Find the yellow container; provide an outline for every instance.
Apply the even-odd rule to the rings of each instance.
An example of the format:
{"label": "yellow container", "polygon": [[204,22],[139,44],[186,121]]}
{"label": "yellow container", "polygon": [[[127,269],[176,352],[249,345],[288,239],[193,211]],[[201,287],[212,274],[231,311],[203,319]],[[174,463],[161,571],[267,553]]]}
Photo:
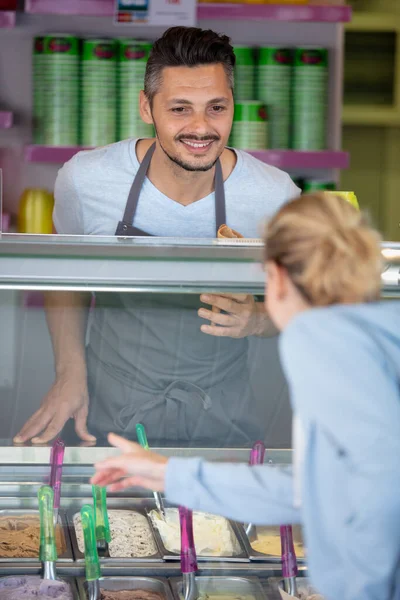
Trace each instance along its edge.
{"label": "yellow container", "polygon": [[52,218],[54,203],[54,199],[51,193],[44,189],[26,189],[21,196],[19,206],[17,224],[19,233],[51,234],[53,229]]}
{"label": "yellow container", "polygon": [[353,206],[359,210],[359,204],[356,196],[354,192],[334,191],[326,191],[325,194],[327,194],[339,196],[351,203]]}

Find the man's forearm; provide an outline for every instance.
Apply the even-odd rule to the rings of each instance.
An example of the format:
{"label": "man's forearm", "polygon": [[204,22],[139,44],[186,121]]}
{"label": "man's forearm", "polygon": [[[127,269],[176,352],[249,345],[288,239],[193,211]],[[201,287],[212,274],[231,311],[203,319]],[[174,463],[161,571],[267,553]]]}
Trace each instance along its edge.
{"label": "man's forearm", "polygon": [[73,372],[86,377],[85,344],[85,336],[90,298],[90,294],[75,292],[46,292],[45,297],[45,310],[54,353],[56,374],[60,376],[68,372]]}

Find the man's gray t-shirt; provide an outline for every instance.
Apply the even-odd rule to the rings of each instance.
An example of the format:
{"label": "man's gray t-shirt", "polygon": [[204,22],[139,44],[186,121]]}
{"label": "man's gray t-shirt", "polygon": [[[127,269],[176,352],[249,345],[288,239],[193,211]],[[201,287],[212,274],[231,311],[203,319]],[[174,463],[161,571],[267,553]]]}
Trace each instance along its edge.
{"label": "man's gray t-shirt", "polygon": [[[151,444],[206,445],[249,445],[261,436],[265,428],[265,416],[259,403],[255,404],[249,385],[248,355],[248,340],[208,336],[199,331],[202,321],[196,313],[201,304],[198,294],[116,294],[96,293],[96,307],[93,315],[87,357],[90,400],[89,428],[98,435],[113,431],[134,438],[135,424],[141,421],[147,428]],[[75,234],[114,235],[118,222],[122,219],[130,188],[139,165],[135,150],[137,140],[126,140],[109,146],[77,154],[60,169],[55,188],[54,224],[59,234]],[[298,195],[299,191],[286,173],[260,162],[245,152],[236,151],[237,162],[225,185],[227,225],[248,237],[259,237],[264,218],[271,216],[286,200]],[[142,189],[134,222],[136,227],[154,236],[212,238],[216,235],[214,193],[188,206],[183,206],[164,195],[147,178]]]}
{"label": "man's gray t-shirt", "polygon": [[[135,149],[137,140],[130,139],[90,151],[79,152],[59,170],[55,188],[54,224],[59,234],[75,234],[114,235],[118,222],[122,219],[130,188],[139,166]],[[247,237],[259,237],[263,220],[271,215],[286,201],[298,195],[300,191],[285,172],[261,162],[243,151],[236,149],[237,161],[235,167],[225,183],[227,225]],[[168,237],[172,236],[210,238],[215,237],[215,210],[213,193],[187,206],[182,205],[163,194],[146,178],[140,198],[134,223],[136,227],[154,236]]]}

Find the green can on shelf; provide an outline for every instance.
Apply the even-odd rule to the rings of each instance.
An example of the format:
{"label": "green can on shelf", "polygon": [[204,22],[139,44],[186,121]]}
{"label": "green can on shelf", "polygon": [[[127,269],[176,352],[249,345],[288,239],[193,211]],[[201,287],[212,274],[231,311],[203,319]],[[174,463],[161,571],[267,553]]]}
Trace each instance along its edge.
{"label": "green can on shelf", "polygon": [[323,180],[305,180],[303,186],[304,192],[323,191],[336,191],[336,186],[335,182],[331,181]]}
{"label": "green can on shelf", "polygon": [[314,151],[324,150],[327,146],[328,85],[328,53],[327,48],[297,48],[295,54],[293,82],[293,149],[297,150]]}
{"label": "green can on shelf", "polygon": [[32,103],[33,107],[32,111],[33,115],[33,142],[36,144],[42,144],[44,139],[44,134],[43,130],[44,126],[45,109],[44,100],[44,94],[45,90],[43,85],[44,81],[43,75],[44,61],[44,36],[36,36],[33,41],[32,72],[32,84],[33,92]]}
{"label": "green can on shelf", "polygon": [[56,146],[63,145],[77,145],[79,141],[79,42],[77,37],[67,34],[50,34],[44,36],[43,45],[42,73],[40,77],[42,89],[44,110],[43,139],[43,144]]}
{"label": "green can on shelf", "polygon": [[257,101],[248,101],[235,104],[235,108],[231,134],[230,143],[234,148],[252,150],[266,149],[268,146],[268,126],[267,111],[265,105]]}
{"label": "green can on shelf", "polygon": [[100,146],[115,142],[117,138],[117,64],[118,46],[114,39],[85,39],[82,46],[81,89],[81,143],[85,146]]}
{"label": "green can on shelf", "polygon": [[269,143],[271,148],[282,149],[290,149],[291,120],[291,103],[292,83],[293,61],[293,49],[285,47],[263,47],[259,49],[257,70],[256,97],[268,107],[269,123]]}
{"label": "green can on shelf", "polygon": [[140,92],[144,87],[144,78],[146,65],[153,45],[149,42],[127,38],[119,40],[118,63],[118,139],[154,137],[154,129],[152,125],[144,123],[140,116],[139,105],[139,98]]}
{"label": "green can on shelf", "polygon": [[235,46],[234,49],[236,60],[234,71],[234,92],[235,102],[250,101],[255,99],[255,69],[256,71],[254,48],[247,46]]}

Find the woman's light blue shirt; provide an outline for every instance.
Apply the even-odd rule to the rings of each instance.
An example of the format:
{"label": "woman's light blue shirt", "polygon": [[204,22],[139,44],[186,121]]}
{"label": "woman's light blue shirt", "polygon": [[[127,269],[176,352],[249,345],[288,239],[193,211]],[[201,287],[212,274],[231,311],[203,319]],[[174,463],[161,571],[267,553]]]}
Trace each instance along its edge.
{"label": "woman's light blue shirt", "polygon": [[239,521],[269,524],[303,523],[308,551],[308,562],[314,585],[330,600],[400,600],[400,302],[384,302],[366,305],[339,306],[310,310],[297,316],[282,334],[280,341],[281,360],[290,388],[292,408],[301,421],[305,436],[304,460],[301,469],[302,505],[296,510],[293,501],[293,478],[290,470],[270,466],[250,467],[243,465],[214,464],[198,459],[170,459],[165,480],[167,500],[195,509],[217,513]]}

